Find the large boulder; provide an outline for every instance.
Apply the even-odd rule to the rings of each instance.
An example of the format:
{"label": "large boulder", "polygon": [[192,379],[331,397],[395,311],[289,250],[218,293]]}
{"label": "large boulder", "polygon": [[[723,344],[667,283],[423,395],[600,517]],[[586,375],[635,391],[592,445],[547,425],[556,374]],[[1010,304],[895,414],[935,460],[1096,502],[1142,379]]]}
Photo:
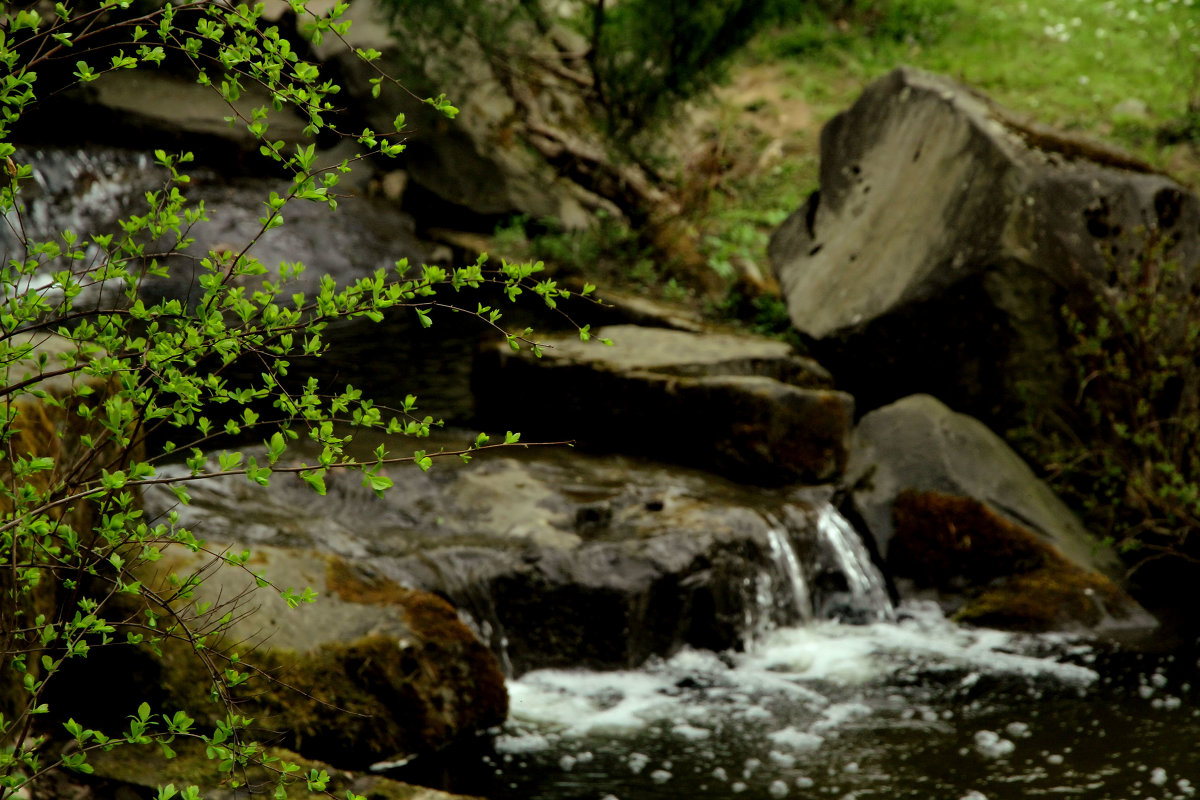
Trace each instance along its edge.
{"label": "large boulder", "polygon": [[[691,332],[627,325],[602,327],[595,336],[612,340],[612,347],[568,337],[550,339],[538,359],[527,350],[515,352],[502,342],[481,356],[475,379],[480,407],[502,424],[515,425],[532,435],[571,438],[602,449],[644,453],[719,472],[745,482],[827,482],[837,478],[845,464],[847,435],[853,414],[853,398],[832,388],[828,372],[810,359],[800,357],[784,342],[741,335]],[[550,403],[531,403],[530,398],[554,398]]]}
{"label": "large boulder", "polygon": [[928,392],[988,422],[1012,421],[1027,396],[1057,398],[1063,378],[1058,310],[1064,301],[1079,302],[1091,294],[1080,290],[1083,276],[1105,279],[1114,260],[1128,258],[1142,248],[1144,235],[1153,228],[1166,240],[1190,283],[1199,253],[1200,203],[1186,188],[1112,148],[1020,121],[986,98],[949,79],[903,67],[872,83],[853,107],[832,119],[822,132],[820,189],[772,236],[770,256],[796,327],[812,340],[813,351],[866,410],[914,392]]}
{"label": "large boulder", "polygon": [[1088,533],[1072,513],[1007,445],[978,420],[953,411],[929,395],[914,395],[865,415],[855,431],[847,477],[853,507],[869,532],[890,575],[917,588],[933,588],[961,619],[1000,626],[1039,629],[1153,624],[1151,618],[1120,588],[1121,564],[1115,553]]}

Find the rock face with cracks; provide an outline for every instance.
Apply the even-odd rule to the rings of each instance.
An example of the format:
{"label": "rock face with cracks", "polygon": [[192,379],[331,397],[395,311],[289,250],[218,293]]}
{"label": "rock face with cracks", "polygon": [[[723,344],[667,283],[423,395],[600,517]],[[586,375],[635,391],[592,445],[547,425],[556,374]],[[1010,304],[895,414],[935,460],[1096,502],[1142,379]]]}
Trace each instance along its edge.
{"label": "rock face with cracks", "polygon": [[927,392],[989,423],[1010,422],[1027,397],[1058,398],[1063,378],[1058,310],[1064,301],[1083,302],[1082,277],[1105,278],[1112,262],[1140,253],[1149,230],[1167,241],[1190,286],[1200,250],[1200,202],[1182,186],[1119,151],[1016,119],[986,98],[946,78],[903,67],[872,83],[853,106],[833,119],[822,132],[820,189],[773,234],[769,253],[796,328],[812,339],[813,351],[866,410],[914,392]]}

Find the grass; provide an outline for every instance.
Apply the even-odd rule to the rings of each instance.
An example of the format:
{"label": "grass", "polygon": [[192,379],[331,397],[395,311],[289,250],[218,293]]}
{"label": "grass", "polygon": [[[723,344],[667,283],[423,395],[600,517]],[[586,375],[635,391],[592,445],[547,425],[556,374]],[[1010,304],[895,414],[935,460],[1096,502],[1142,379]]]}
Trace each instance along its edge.
{"label": "grass", "polygon": [[[987,93],[1006,106],[1060,128],[1081,131],[1131,149],[1154,163],[1169,168],[1176,151],[1191,145],[1162,145],[1153,134],[1180,121],[1200,99],[1200,0],[953,0],[889,0],[867,4],[861,20],[840,24],[836,21],[809,19],[771,31],[754,42],[748,54],[758,61],[781,61],[799,67],[806,77],[805,86],[823,87],[809,98],[823,117],[851,102],[858,88],[902,63],[952,76]],[[1138,125],[1115,117],[1114,108],[1132,98],[1144,102],[1148,115]],[[1195,153],[1186,153],[1184,179],[1195,185]],[[809,47],[797,51],[798,31]],[[915,26],[901,36],[904,20]],[[854,91],[828,91],[825,87],[849,88]],[[879,15],[892,21],[880,26]]]}

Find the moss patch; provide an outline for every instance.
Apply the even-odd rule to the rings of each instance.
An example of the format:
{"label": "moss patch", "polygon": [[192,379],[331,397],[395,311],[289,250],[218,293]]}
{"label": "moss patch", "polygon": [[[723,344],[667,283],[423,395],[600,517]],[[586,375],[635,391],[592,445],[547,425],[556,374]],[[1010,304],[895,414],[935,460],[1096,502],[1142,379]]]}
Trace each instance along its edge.
{"label": "moss patch", "polygon": [[962,603],[954,615],[959,622],[1018,630],[1041,631],[1102,624],[1111,615],[1123,616],[1130,606],[1127,597],[1109,578],[1072,563],[1055,548],[1027,529],[1006,520],[985,504],[974,499],[940,493],[907,490],[897,498],[892,508],[895,531],[889,549],[889,567],[895,575],[913,579],[919,586],[937,589],[940,593],[961,595]]}
{"label": "moss patch", "polygon": [[[253,717],[259,736],[310,757],[351,769],[363,768],[377,761],[437,750],[505,721],[508,706],[504,678],[492,653],[467,629],[450,605],[436,596],[398,586],[391,581],[362,577],[350,564],[331,558],[326,577],[327,596],[322,602],[396,608],[401,618],[368,635],[297,651],[266,645],[253,652],[241,652],[242,660],[263,672],[240,691],[239,713]],[[171,643],[162,656],[164,680],[177,704],[210,725],[225,712],[207,698],[210,680],[196,655],[185,645]]]}

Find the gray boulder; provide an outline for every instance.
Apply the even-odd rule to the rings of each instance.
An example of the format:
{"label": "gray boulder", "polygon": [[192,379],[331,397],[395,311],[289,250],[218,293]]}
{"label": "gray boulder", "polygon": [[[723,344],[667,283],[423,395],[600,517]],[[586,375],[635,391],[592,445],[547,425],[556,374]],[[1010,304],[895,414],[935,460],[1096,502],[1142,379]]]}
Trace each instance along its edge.
{"label": "gray boulder", "polygon": [[1123,572],[1117,554],[1089,534],[1066,506],[1001,439],[975,418],[954,412],[932,396],[914,395],[865,415],[855,431],[847,475],[853,507],[867,528],[890,575],[939,592],[961,619],[1037,629],[1121,623],[1151,625],[1151,618],[1117,586]]}
{"label": "gray boulder", "polygon": [[853,107],[834,118],[821,133],[821,189],[779,227],[770,244],[770,256],[796,327],[813,340],[813,351],[864,408],[874,408],[913,392],[929,392],[989,422],[1012,421],[1025,392],[1039,398],[1057,398],[1063,378],[1057,308],[1091,296],[1080,288],[1085,275],[1104,280],[1114,259],[1127,258],[1141,248],[1145,232],[1153,228],[1167,238],[1189,284],[1197,260],[1200,204],[1184,187],[1113,148],[1021,121],[982,96],[946,78],[902,67],[870,85]]}
{"label": "gray boulder", "polygon": [[[612,339],[613,347],[566,337],[551,339],[538,359],[527,351],[513,352],[504,342],[483,353],[476,370],[477,409],[488,418],[538,436],[573,438],[602,449],[645,453],[700,468],[712,469],[746,483],[827,482],[837,477],[845,464],[847,435],[853,414],[853,398],[832,388],[828,373],[814,361],[798,356],[786,343],[755,337],[620,325],[601,328],[595,335]],[[550,404],[530,404],[528,398],[555,398]]]}

